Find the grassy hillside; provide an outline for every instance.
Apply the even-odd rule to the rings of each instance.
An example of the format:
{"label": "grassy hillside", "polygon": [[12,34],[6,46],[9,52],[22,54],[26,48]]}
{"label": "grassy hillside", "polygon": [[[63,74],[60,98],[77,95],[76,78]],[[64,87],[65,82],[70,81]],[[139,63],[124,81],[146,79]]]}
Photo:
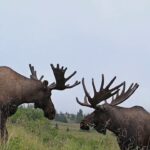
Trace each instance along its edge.
{"label": "grassy hillside", "polygon": [[85,132],[79,130],[79,124],[72,124],[58,123],[57,121],[58,127],[58,129],[56,129],[56,122],[50,121],[44,118],[41,114],[41,112],[36,112],[38,111],[32,110],[25,111],[19,110],[16,115],[11,118],[10,119],[7,125],[9,134],[9,138],[8,142],[0,147],[1,150],[80,150],[118,150],[118,147],[114,136],[110,133],[109,133],[105,136],[103,136],[99,134],[95,131]]}

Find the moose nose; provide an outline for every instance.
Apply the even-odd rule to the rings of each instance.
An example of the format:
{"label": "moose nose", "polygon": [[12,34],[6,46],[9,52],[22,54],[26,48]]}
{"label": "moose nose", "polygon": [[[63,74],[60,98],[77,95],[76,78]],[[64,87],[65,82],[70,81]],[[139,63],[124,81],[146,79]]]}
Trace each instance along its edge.
{"label": "moose nose", "polygon": [[80,123],[80,129],[85,130],[90,130],[90,129],[88,125],[83,123]]}
{"label": "moose nose", "polygon": [[46,113],[46,114],[43,115],[50,120],[53,120],[55,116],[56,115]]}
{"label": "moose nose", "polygon": [[55,110],[52,110],[51,113],[53,120],[55,118],[56,112]]}
{"label": "moose nose", "polygon": [[55,117],[56,112],[55,109],[54,110],[50,110],[44,113],[44,116],[50,120],[53,120]]}

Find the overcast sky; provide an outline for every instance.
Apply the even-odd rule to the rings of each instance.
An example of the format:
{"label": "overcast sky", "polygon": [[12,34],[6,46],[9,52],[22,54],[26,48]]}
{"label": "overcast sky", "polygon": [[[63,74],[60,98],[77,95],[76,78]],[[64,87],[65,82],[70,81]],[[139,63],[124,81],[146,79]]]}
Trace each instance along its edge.
{"label": "overcast sky", "polygon": [[[139,105],[143,106],[150,111],[150,37],[150,0],[85,0],[41,0],[0,0],[0,64],[1,66],[5,65],[10,67],[25,76],[29,77],[30,74],[28,64],[30,63],[35,66],[39,76],[43,74],[50,84],[54,79],[49,63],[58,64],[68,67],[67,75],[71,74],[75,69],[77,73],[68,83],[72,83],[76,80],[80,80],[84,77],[88,89],[91,95],[93,95],[91,83],[92,76],[95,80],[97,88],[100,86],[101,78],[101,74],[105,73],[105,82],[107,83],[115,76],[117,75],[116,84],[126,80],[128,86],[133,82],[137,82],[141,85],[134,94],[125,102],[121,104],[121,106],[128,107]],[[84,94],[81,84],[79,86],[69,90],[63,91],[54,91],[52,95],[53,102],[57,110],[57,111],[68,112],[77,112],[81,107],[86,113],[92,111],[90,109],[79,106],[76,102],[75,97],[77,96],[82,101]]]}

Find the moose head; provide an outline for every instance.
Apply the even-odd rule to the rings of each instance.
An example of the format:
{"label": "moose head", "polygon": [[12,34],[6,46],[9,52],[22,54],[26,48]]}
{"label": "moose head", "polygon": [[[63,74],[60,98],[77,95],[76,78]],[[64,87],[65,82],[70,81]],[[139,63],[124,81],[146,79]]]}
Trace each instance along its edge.
{"label": "moose head", "polygon": [[[31,73],[30,78],[36,81],[36,86],[39,86],[38,91],[39,92],[35,92],[35,97],[32,89],[32,91],[31,98],[34,99],[34,107],[37,108],[41,108],[44,112],[44,116],[51,120],[52,119],[54,119],[56,111],[55,110],[53,103],[51,99],[51,94],[52,90],[62,90],[72,88],[76,86],[81,83],[78,81],[77,81],[72,85],[66,84],[67,81],[76,74],[76,71],[74,71],[71,75],[66,78],[65,77],[65,73],[67,69],[68,68],[60,67],[58,63],[56,67],[55,68],[53,64],[51,64],[51,67],[55,77],[56,81],[49,85],[48,81],[46,80],[42,81],[42,80],[44,76],[41,76],[39,80],[37,77],[37,76],[36,72],[34,68],[30,63],[29,65]],[[38,82],[40,84],[37,84],[37,80]],[[34,85],[33,83],[32,86]],[[36,89],[37,91],[37,88]]]}

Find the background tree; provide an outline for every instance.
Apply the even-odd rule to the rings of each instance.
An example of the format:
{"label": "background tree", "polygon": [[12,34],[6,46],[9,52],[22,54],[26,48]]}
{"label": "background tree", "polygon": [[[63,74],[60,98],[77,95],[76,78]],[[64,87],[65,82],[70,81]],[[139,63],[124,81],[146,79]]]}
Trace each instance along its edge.
{"label": "background tree", "polygon": [[83,118],[84,117],[83,112],[80,108],[78,113],[77,111],[76,122],[79,123],[80,123]]}

